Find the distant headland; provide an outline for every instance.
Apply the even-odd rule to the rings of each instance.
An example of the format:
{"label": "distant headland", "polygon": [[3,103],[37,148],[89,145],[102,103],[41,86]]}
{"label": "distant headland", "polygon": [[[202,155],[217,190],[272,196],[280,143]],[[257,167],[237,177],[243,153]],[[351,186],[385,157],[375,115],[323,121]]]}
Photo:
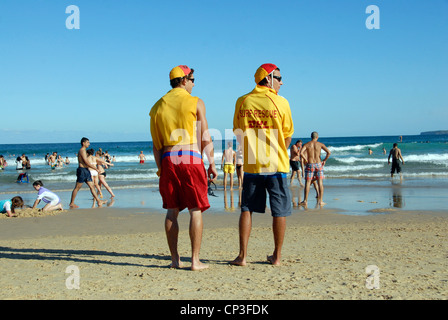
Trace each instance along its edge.
{"label": "distant headland", "polygon": [[421,132],[420,136],[421,135],[448,135],[448,130],[439,130],[437,131],[433,131]]}

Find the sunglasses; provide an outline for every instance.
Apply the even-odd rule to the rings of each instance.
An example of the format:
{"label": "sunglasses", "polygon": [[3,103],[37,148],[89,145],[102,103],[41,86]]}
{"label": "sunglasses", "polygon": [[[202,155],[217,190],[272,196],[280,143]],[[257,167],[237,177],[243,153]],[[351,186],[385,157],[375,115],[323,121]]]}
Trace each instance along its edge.
{"label": "sunglasses", "polygon": [[281,77],[277,76],[274,76],[273,74],[273,78],[277,79],[280,83],[282,81],[282,77],[280,76]]}
{"label": "sunglasses", "polygon": [[191,78],[190,80],[188,77],[188,81],[189,79],[193,84],[195,82],[195,78]]}

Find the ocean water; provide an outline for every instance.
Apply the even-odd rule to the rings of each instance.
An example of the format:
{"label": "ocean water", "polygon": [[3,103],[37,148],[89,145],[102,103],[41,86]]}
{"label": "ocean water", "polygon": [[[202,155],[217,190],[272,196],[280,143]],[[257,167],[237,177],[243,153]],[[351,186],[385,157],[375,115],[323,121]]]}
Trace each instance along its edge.
{"label": "ocean water", "polygon": [[[318,139],[331,149],[331,155],[324,169],[326,179],[324,179],[326,208],[350,215],[364,215],[388,213],[390,209],[427,210],[437,210],[448,211],[447,191],[448,187],[448,135],[417,135],[404,137],[401,143],[396,136],[322,138]],[[4,156],[9,165],[5,169],[0,171],[0,198],[8,196],[21,195],[27,205],[32,205],[37,194],[31,185],[34,180],[42,180],[45,186],[59,195],[66,208],[70,200],[70,196],[76,181],[77,158],[76,154],[80,147],[80,143],[61,143],[57,144],[20,144],[0,145],[0,154]],[[138,142],[110,142],[106,143],[91,141],[91,148],[96,150],[100,148],[115,157],[114,166],[107,168],[107,181],[117,197],[115,201],[109,201],[108,205],[125,208],[134,207],[160,210],[162,204],[158,189],[157,170],[152,151],[152,143],[148,141]],[[240,196],[238,191],[224,191],[222,185],[223,174],[220,168],[221,158],[228,141],[214,141],[216,163],[219,175],[217,183],[216,197],[208,197],[214,213],[213,208],[236,212]],[[398,178],[390,180],[390,167],[386,161],[393,142],[398,142],[406,163],[402,166],[403,182]],[[45,155],[54,152],[60,154],[63,158],[68,157],[71,164],[62,168],[52,170],[45,162]],[[303,199],[303,190],[295,180],[290,189],[295,212],[304,208],[296,204]],[[16,170],[15,158],[25,153],[31,161],[31,170]],[[85,186],[83,192],[79,193],[76,202],[82,207],[90,207],[93,199]],[[16,183],[18,175],[26,171],[31,183]],[[144,164],[140,164],[138,156],[142,150],[147,159]],[[310,138],[293,138],[293,143],[298,139],[308,142]],[[314,190],[310,190],[310,199],[314,199]],[[104,194],[108,197],[107,191],[103,189]],[[373,153],[369,155],[369,147]]]}
{"label": "ocean water", "polygon": [[[413,136],[403,136],[402,142],[398,142],[397,136],[351,137],[329,138],[322,137],[318,139],[330,149],[331,155],[325,167],[326,184],[348,184],[352,181],[360,182],[387,181],[390,176],[390,167],[387,162],[388,153],[395,141],[399,144],[405,163],[402,167],[404,177],[409,180],[419,181],[423,179],[427,180],[448,179],[448,135],[417,135]],[[41,179],[48,187],[55,189],[67,188],[67,183],[75,183],[76,179],[77,158],[76,154],[80,147],[80,143],[59,143],[57,144],[6,144],[0,145],[0,152],[8,162],[8,166],[4,170],[0,170],[0,193],[12,192],[24,189],[16,181],[20,172],[27,172],[30,178],[30,182]],[[114,166],[107,169],[107,181],[112,186],[128,187],[143,186],[154,187],[158,186],[157,170],[152,151],[152,142],[110,142],[104,143],[92,141],[90,147],[96,150],[100,148],[115,157]],[[45,163],[45,155],[55,151],[64,158],[68,157],[72,164],[53,170]],[[15,160],[17,156],[25,153],[31,161],[31,170],[16,170]],[[226,141],[215,141],[215,159],[218,170]],[[139,164],[138,156],[142,150],[147,159],[145,164]],[[293,138],[293,143],[298,139],[302,139],[306,143],[310,138]],[[369,155],[369,147],[373,153]],[[385,148],[386,154],[382,153]]]}

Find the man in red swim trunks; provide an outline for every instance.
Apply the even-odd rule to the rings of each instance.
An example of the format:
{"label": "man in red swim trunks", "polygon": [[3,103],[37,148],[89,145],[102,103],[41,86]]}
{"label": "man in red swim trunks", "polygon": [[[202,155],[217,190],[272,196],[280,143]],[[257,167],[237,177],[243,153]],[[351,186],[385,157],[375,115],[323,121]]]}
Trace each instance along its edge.
{"label": "man in red swim trunks", "polygon": [[143,152],[142,150],[139,156],[140,164],[144,164],[144,163],[146,159],[145,154],[144,156]]}
{"label": "man in red swim trunks", "polygon": [[[172,69],[170,73],[170,84],[172,89],[154,104],[150,112],[154,158],[160,173],[159,189],[163,202],[163,208],[168,209],[165,221],[165,229],[172,260],[171,268],[182,268],[177,246],[179,229],[178,220],[179,212],[188,207],[190,215],[190,235],[192,251],[191,270],[200,270],[208,267],[199,260],[199,252],[201,244],[203,227],[202,212],[209,208],[208,195],[207,172],[211,181],[217,177],[214,159],[213,143],[209,134],[204,102],[200,99],[191,95],[195,79],[193,70],[183,64]],[[204,152],[210,164],[206,174],[202,158]]]}
{"label": "man in red swim trunks", "polygon": [[[318,139],[318,132],[312,132],[311,137],[312,140],[304,145],[300,153],[306,164],[305,171],[305,176],[306,182],[304,192],[304,200],[299,204],[306,206],[311,183],[316,180],[318,185],[318,203],[321,207],[326,204],[322,201],[324,192],[323,181],[324,177],[323,168],[325,164],[331,153],[329,149],[323,144],[317,141]],[[326,157],[322,162],[320,157],[322,148],[326,153]]]}

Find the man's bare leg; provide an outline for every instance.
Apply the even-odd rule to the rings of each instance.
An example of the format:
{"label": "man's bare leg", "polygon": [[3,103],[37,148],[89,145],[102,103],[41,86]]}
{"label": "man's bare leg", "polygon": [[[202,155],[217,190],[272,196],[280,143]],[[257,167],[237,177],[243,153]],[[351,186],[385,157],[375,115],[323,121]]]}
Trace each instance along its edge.
{"label": "man's bare leg", "polygon": [[304,190],[304,199],[301,203],[300,201],[300,205],[306,206],[307,205],[307,201],[309,193],[311,182],[311,180],[306,180],[306,182]]}
{"label": "man's bare leg", "polygon": [[323,198],[324,190],[323,181],[322,179],[318,179],[318,204],[321,206],[325,205],[326,203],[323,202]]}
{"label": "man's bare leg", "polygon": [[281,251],[283,244],[286,227],[286,217],[273,217],[273,226],[274,242],[275,246],[274,251],[272,256],[268,256],[267,259],[271,264],[276,265],[280,265],[281,255]]}
{"label": "man's bare leg", "polygon": [[203,226],[202,211],[198,209],[191,209],[190,212],[190,226],[189,231],[191,243],[192,253],[192,261],[191,270],[196,271],[208,268],[208,265],[202,263],[199,259],[199,254],[201,246],[202,238]]}
{"label": "man's bare leg", "polygon": [[81,188],[82,187],[82,183],[79,183],[77,182],[73,191],[72,192],[71,201],[69,205],[70,208],[80,208],[74,202],[78,192]]}
{"label": "man's bare leg", "polygon": [[224,190],[228,189],[227,188],[227,174],[228,173],[224,172],[224,176],[223,180]]}
{"label": "man's bare leg", "polygon": [[182,268],[182,264],[180,260],[180,257],[178,253],[178,236],[179,230],[178,219],[179,209],[168,209],[165,221],[165,230],[168,244],[171,256],[172,263],[170,267],[175,268]]}
{"label": "man's bare leg", "polygon": [[239,223],[239,231],[240,251],[238,257],[234,260],[229,263],[231,264],[241,266],[246,266],[247,251],[248,243],[251,231],[252,223],[252,213],[248,211],[241,212]]}

